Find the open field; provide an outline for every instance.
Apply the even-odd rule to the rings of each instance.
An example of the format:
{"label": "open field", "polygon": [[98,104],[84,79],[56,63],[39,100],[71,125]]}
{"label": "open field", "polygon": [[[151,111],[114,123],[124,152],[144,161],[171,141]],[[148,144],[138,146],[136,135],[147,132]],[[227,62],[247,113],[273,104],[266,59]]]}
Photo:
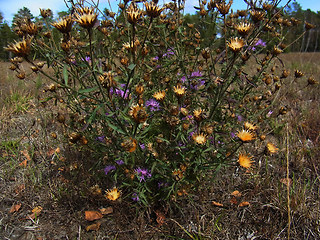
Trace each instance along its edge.
{"label": "open field", "polygon": [[[307,80],[311,75],[320,83],[320,53],[291,53],[281,55],[282,61],[291,74],[297,69],[303,72],[304,76],[296,82],[282,88],[277,101],[278,106],[287,106],[288,114],[273,119],[268,136],[280,149],[278,157],[269,159],[263,155],[256,158],[254,174],[247,172],[234,165],[220,170],[213,185],[204,184],[184,200],[177,200],[177,207],[161,212],[140,212],[125,202],[119,202],[112,204],[94,193],[94,182],[86,182],[86,169],[95,162],[84,152],[77,152],[75,148],[65,143],[64,126],[56,121],[57,116],[62,107],[62,103],[52,101],[41,103],[46,95],[43,91],[48,84],[47,80],[28,71],[26,80],[18,80],[8,68],[9,63],[0,63],[0,226],[0,239],[172,239],[288,239],[288,222],[290,226],[290,239],[320,239],[320,89],[319,85],[308,85]],[[85,211],[110,207],[112,212],[93,222],[85,220]],[[90,231],[87,227],[94,223],[98,230]],[[262,142],[256,141],[256,148],[262,147]],[[288,168],[290,182],[286,177]],[[240,194],[235,194],[236,189]]]}

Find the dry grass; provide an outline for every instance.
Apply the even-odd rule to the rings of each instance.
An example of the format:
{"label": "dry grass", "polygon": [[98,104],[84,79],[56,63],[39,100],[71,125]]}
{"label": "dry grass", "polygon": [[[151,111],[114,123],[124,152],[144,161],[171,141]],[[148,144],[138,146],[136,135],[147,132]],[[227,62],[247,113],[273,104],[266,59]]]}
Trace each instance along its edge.
{"label": "dry grass", "polygon": [[[306,74],[300,83],[285,87],[279,99],[279,105],[286,105],[290,110],[287,115],[272,120],[270,139],[276,143],[280,150],[278,158],[269,158],[262,155],[255,157],[255,170],[250,174],[235,166],[223,169],[217,175],[215,182],[199,186],[198,191],[190,194],[188,200],[177,200],[177,206],[158,210],[165,215],[164,225],[159,226],[159,212],[137,212],[130,205],[123,202],[112,205],[114,213],[103,218],[99,231],[88,232],[84,229],[91,223],[84,219],[84,210],[95,210],[101,207],[109,207],[109,202],[91,195],[89,187],[95,185],[94,181],[89,182],[86,170],[94,161],[84,152],[77,152],[70,146],[64,144],[62,126],[56,123],[55,118],[60,106],[50,102],[46,105],[40,104],[45,80],[38,79],[33,73],[25,80],[16,80],[8,68],[8,63],[0,63],[1,76],[0,81],[1,122],[0,131],[0,170],[0,210],[0,239],[75,239],[287,239],[288,218],[287,187],[283,182],[286,176],[286,153],[287,139],[289,144],[289,176],[292,182],[289,189],[291,222],[290,231],[291,239],[320,239],[320,194],[319,161],[320,157],[319,136],[320,127],[319,86],[306,86],[306,77],[312,74],[320,83],[319,68],[320,53],[291,53],[282,55],[283,62],[292,73],[297,68]],[[15,97],[9,105],[8,100],[16,88],[19,96],[25,96],[27,106],[25,110],[16,107],[13,103],[25,101]],[[25,218],[35,206],[42,206],[43,210],[39,218],[32,221]],[[26,158],[22,150],[26,150],[31,155],[26,167],[18,165]],[[15,213],[8,213],[12,205],[22,203],[21,209]],[[241,191],[242,196],[237,198],[230,194],[235,190]],[[250,202],[250,206],[240,208],[238,204],[244,201]],[[60,148],[61,154],[52,154],[49,150]],[[53,131],[59,136],[54,140],[50,136]],[[213,200],[224,205],[220,207],[212,204]],[[66,165],[68,171],[59,168]],[[288,125],[288,140],[285,125]],[[257,147],[262,146],[261,142],[257,141]]]}

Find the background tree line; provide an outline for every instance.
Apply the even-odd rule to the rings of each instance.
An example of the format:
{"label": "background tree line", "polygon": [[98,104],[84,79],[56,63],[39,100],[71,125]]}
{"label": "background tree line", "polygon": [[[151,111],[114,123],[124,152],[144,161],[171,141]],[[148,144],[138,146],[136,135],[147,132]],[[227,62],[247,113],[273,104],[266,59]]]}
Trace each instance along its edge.
{"label": "background tree line", "polygon": [[[289,19],[293,18],[301,20],[303,22],[308,22],[317,26],[309,31],[290,46],[286,51],[293,52],[311,52],[320,51],[320,11],[314,12],[309,9],[303,10],[300,4],[295,1],[287,7],[283,19]],[[27,7],[22,7],[13,17],[11,27],[6,21],[5,22],[0,8],[0,59],[7,60],[12,56],[3,49],[10,43],[19,38],[15,33],[16,24],[21,20],[26,18],[36,22],[42,21],[40,16],[35,17]],[[187,14],[184,16],[187,23],[194,24],[204,38],[202,39],[207,39],[208,43],[219,34],[214,28],[209,29],[205,26],[203,17],[198,12],[194,14]],[[289,43],[292,42],[304,32],[304,24],[300,24],[301,28],[296,28],[288,31],[285,42]],[[57,14],[57,16],[51,16],[48,21],[52,22],[67,14],[67,12],[63,11]]]}

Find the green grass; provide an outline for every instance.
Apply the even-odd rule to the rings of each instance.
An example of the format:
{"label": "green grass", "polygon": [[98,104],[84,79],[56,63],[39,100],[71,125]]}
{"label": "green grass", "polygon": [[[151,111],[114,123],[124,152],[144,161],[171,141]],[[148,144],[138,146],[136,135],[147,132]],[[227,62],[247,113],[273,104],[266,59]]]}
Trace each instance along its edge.
{"label": "green grass", "polygon": [[18,90],[12,90],[9,95],[5,97],[4,102],[4,106],[7,107],[5,108],[10,110],[14,113],[23,113],[28,111],[30,107],[30,101],[32,98],[32,96],[28,93],[24,91]]}

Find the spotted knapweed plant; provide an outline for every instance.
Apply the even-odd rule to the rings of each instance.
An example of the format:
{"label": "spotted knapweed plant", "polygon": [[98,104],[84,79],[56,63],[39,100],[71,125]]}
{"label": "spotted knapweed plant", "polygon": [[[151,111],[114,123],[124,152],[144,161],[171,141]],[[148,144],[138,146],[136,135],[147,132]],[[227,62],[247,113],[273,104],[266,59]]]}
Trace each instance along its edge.
{"label": "spotted knapweed plant", "polygon": [[[92,1],[70,0],[68,14],[60,19],[52,20],[50,9],[40,9],[44,24],[33,22],[27,19],[20,21],[15,31],[22,39],[8,46],[7,50],[17,55],[12,61],[12,68],[22,80],[26,74],[18,67],[23,59],[29,63],[33,71],[47,76],[53,83],[46,88],[47,95],[58,100],[66,108],[58,116],[58,121],[63,122],[68,135],[68,142],[78,148],[91,150],[96,163],[90,170],[91,175],[99,175],[100,181],[99,187],[107,191],[106,198],[114,202],[120,198],[148,206],[164,201],[176,201],[193,193],[201,182],[208,181],[223,165],[238,165],[250,169],[255,160],[250,151],[255,151],[253,141],[264,141],[269,119],[286,113],[287,108],[274,106],[279,90],[290,73],[280,64],[279,55],[289,46],[284,35],[298,24],[298,20],[286,18],[279,1],[257,1],[249,3],[247,10],[230,11],[232,1],[200,1],[197,14],[192,18],[183,15],[184,1],[176,1],[160,6],[154,1],[122,1],[116,14],[107,9],[103,11]],[[267,142],[263,154],[274,155],[279,150],[273,142]],[[312,24],[306,24],[306,31],[312,28]],[[294,78],[301,77],[298,71]]]}

